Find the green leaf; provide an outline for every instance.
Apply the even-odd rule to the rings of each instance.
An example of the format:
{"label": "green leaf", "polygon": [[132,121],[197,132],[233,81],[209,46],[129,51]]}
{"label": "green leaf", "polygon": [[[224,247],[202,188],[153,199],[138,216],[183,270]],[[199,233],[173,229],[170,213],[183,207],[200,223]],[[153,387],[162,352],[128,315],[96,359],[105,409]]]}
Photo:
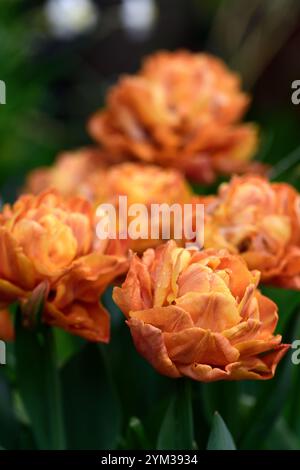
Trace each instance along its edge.
{"label": "green leaf", "polygon": [[65,445],[63,428],[59,379],[57,370],[52,329],[44,326],[35,331],[29,330],[23,327],[21,312],[18,311],[16,317],[16,340],[15,344],[17,379],[17,384],[19,388],[21,397],[31,422],[34,436],[39,449],[63,449]]}
{"label": "green leaf", "polygon": [[120,435],[121,417],[119,402],[105,361],[103,352],[97,344],[86,344],[86,346],[68,361],[62,370],[63,395],[65,406],[65,417],[67,433],[67,441],[69,449],[95,449],[100,450],[117,448],[116,447]]}
{"label": "green leaf", "polygon": [[266,444],[263,448],[265,450],[300,450],[300,442],[299,437],[290,430],[284,418],[280,417],[273,428],[271,429],[267,439]]}
{"label": "green leaf", "polygon": [[177,387],[165,414],[158,437],[157,448],[159,450],[188,450],[194,448],[194,431],[191,392],[191,382],[187,379],[180,379],[176,382]]}
{"label": "green leaf", "polygon": [[271,429],[282,410],[282,406],[285,402],[287,396],[291,388],[291,383],[290,379],[291,375],[291,367],[290,358],[285,358],[283,363],[278,368],[276,377],[267,383],[261,384],[260,393],[249,417],[245,419],[240,441],[240,447],[243,449],[259,449],[263,444],[269,430]]}
{"label": "green leaf", "polygon": [[143,424],[140,419],[136,417],[132,417],[129,422],[128,428],[126,434],[126,436],[122,443],[121,447],[125,450],[133,449],[134,450],[140,450],[138,449],[145,450],[152,448],[151,444],[146,435],[145,430]]}
{"label": "green leaf", "polygon": [[226,425],[224,421],[218,412],[215,412],[212,423],[212,426],[207,446],[207,450],[237,450],[231,434]]}
{"label": "green leaf", "polygon": [[64,366],[67,361],[74,355],[83,347],[85,343],[84,339],[78,336],[73,335],[59,328],[54,328],[53,330],[54,334],[57,354],[57,359],[59,367]]}
{"label": "green leaf", "polygon": [[1,369],[0,372],[0,423],[1,421],[0,430],[0,445],[8,449],[16,449],[18,446],[18,442],[19,426],[16,420],[13,408],[12,391],[7,379]]}
{"label": "green leaf", "polygon": [[201,384],[201,392],[208,423],[210,423],[212,414],[217,410],[226,422],[234,435],[239,426],[239,414],[237,411],[239,403],[240,389],[240,384],[236,381],[219,381],[221,382],[205,383]]}
{"label": "green leaf", "polygon": [[[239,442],[239,447],[246,449],[258,449],[263,446],[269,431],[275,424],[284,407],[289,401],[289,396],[292,389],[292,380],[293,366],[289,352],[279,365],[274,378],[263,383],[259,383],[259,394],[256,400],[256,403],[248,417],[244,421],[244,425],[241,431]],[[296,338],[300,327],[300,313],[298,307],[290,317],[287,326],[284,338],[285,342],[290,343]]]}
{"label": "green leaf", "polygon": [[300,163],[300,148],[299,146],[290,153],[281,159],[277,164],[272,167],[270,174],[270,178],[271,180],[276,179],[286,172],[287,170],[291,169]]}

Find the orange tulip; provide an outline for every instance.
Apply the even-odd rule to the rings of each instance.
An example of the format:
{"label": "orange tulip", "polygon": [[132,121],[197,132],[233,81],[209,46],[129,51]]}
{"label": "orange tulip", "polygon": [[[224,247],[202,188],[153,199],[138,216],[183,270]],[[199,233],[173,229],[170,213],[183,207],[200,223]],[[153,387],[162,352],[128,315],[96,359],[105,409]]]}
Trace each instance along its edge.
{"label": "orange tulip", "polygon": [[202,182],[212,182],[219,173],[226,174],[245,171],[249,161],[255,152],[257,145],[257,129],[251,124],[238,124],[248,105],[249,97],[241,91],[239,77],[230,71],[221,60],[206,54],[194,54],[184,51],[174,52],[161,52],[149,57],[137,75],[124,78],[109,92],[106,109],[95,114],[89,122],[89,132],[110,154],[122,159],[138,159],[147,162],[181,169],[192,179]]}
{"label": "orange tulip", "polygon": [[[37,194],[44,188],[56,188],[67,197],[78,196],[84,196],[92,203],[95,208],[102,203],[110,203],[114,205],[118,213],[119,209],[119,196],[127,196],[127,206],[134,204],[144,204],[148,212],[147,218],[150,214],[151,204],[183,204],[191,202],[192,194],[191,190],[181,173],[174,169],[163,169],[157,166],[138,163],[128,162],[114,165],[108,168],[104,166],[99,154],[95,150],[86,149],[62,154],[53,167],[34,170],[29,176],[27,180],[26,192]],[[161,238],[153,239],[150,235],[144,239],[130,240],[129,247],[136,251],[141,252],[146,248],[155,246],[161,242]],[[145,226],[150,227],[149,219],[144,221]],[[171,225],[175,224],[173,219]]]}
{"label": "orange tulip", "polygon": [[170,169],[163,169],[154,165],[144,165],[140,163],[129,162],[113,165],[107,169],[104,158],[99,151],[92,149],[81,149],[79,150],[60,154],[53,166],[49,167],[38,168],[32,171],[27,178],[25,192],[37,195],[44,190],[52,188],[56,189],[65,197],[82,196],[88,199],[93,205],[110,200],[116,200],[119,195],[127,195],[129,204],[140,203],[146,204],[157,203],[189,202],[191,191],[186,181],[178,171]]}
{"label": "orange tulip", "polygon": [[43,318],[46,323],[59,327],[93,341],[109,341],[109,315],[99,301],[99,297],[110,282],[127,270],[127,260],[117,242],[95,242],[94,237],[95,227],[94,212],[86,199],[74,198],[66,201],[53,189],[36,196],[26,195],[19,198],[13,206],[6,205],[0,215],[0,300],[1,308],[17,300],[23,305],[43,285],[45,286],[46,298]]}
{"label": "orange tulip", "polygon": [[239,253],[247,263],[249,269],[258,269],[261,273],[262,281],[290,288],[300,289],[300,196],[294,188],[285,183],[271,183],[262,177],[254,176],[245,176],[243,177],[234,177],[230,183],[221,185],[219,192],[216,197],[202,198],[201,200],[206,206],[205,238],[204,243],[206,248],[226,248],[232,253]]}
{"label": "orange tulip", "polygon": [[10,315],[8,311],[6,310],[0,310],[0,340],[7,341],[13,341],[14,339],[14,329]]}
{"label": "orange tulip", "polygon": [[145,165],[137,163],[126,162],[122,164],[112,166],[109,170],[107,176],[112,196],[126,195],[128,198],[128,204],[141,203],[147,205],[154,203],[163,203],[171,204],[177,202],[188,203],[191,199],[192,192],[186,181],[178,171],[171,169],[163,169],[154,165]]}
{"label": "orange tulip", "polygon": [[220,380],[233,380],[252,379],[263,380],[272,378],[278,363],[287,351],[290,345],[281,344],[281,335],[273,335],[278,318],[276,305],[256,289],[259,278],[258,271],[250,272],[242,258],[224,251],[207,250],[196,252],[178,248],[174,241],[169,241],[166,245],[147,250],[141,259],[133,257],[127,277],[121,288],[115,288],[113,296],[115,301],[127,317],[127,322],[137,349],[159,373],[172,377],[187,376],[199,381],[208,382]]}
{"label": "orange tulip", "polygon": [[78,150],[66,152],[58,155],[57,159],[53,166],[38,168],[34,170],[28,175],[24,192],[28,193],[37,194],[47,189],[52,188],[57,189],[64,197],[71,197],[76,195],[80,195],[92,202],[105,200],[109,193],[107,185],[105,184],[106,174],[106,156],[104,152],[93,148],[84,148]]}
{"label": "orange tulip", "polygon": [[[174,204],[179,204],[192,203],[192,192],[184,178],[179,172],[173,169],[165,169],[152,165],[146,165],[128,162],[111,167],[107,174],[107,181],[111,191],[112,199],[115,203],[118,210],[118,196],[127,196],[127,201],[128,207],[133,204],[144,204],[147,210],[147,220],[144,222],[147,226],[148,238],[134,240],[130,240],[129,244],[132,250],[141,253],[147,248],[156,246],[162,242],[161,234],[162,220],[162,214],[156,219],[151,216],[151,204],[167,204],[171,206]],[[151,223],[159,225],[160,239],[151,238],[150,228]],[[171,215],[170,222],[171,228],[170,233],[172,238],[174,230],[175,217]],[[128,217],[128,223],[134,219],[134,217]]]}

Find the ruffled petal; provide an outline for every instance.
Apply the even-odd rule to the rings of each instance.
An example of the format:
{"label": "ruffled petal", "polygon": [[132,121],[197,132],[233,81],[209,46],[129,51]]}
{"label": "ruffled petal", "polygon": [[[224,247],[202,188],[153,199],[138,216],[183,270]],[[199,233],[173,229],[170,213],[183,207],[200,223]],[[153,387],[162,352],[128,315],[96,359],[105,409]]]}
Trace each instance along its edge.
{"label": "ruffled petal", "polygon": [[152,305],[152,295],[151,276],[144,263],[135,255],[131,260],[130,267],[125,281],[122,285],[123,288],[115,287],[113,291],[113,299],[127,317],[130,311],[141,310],[148,308]]}
{"label": "ruffled petal", "polygon": [[170,305],[165,307],[155,307],[151,309],[138,311],[131,311],[128,316],[132,319],[138,319],[146,323],[156,327],[165,332],[175,332],[183,330],[189,328],[193,327],[193,322],[189,314],[179,307]]}
{"label": "ruffled petal", "polygon": [[236,301],[230,294],[227,296],[221,293],[215,292],[201,294],[194,292],[190,292],[176,299],[176,305],[189,312],[193,320],[195,326],[202,328],[209,329],[214,332],[220,332],[237,324],[241,318],[238,312]]}
{"label": "ruffled petal", "polygon": [[198,328],[190,328],[183,331],[174,333],[164,333],[163,335],[168,354],[174,363],[186,364],[195,362],[200,363],[219,366],[225,365],[238,359],[239,353],[237,349],[233,347],[225,337],[218,333],[212,333],[211,331]]}
{"label": "ruffled petal", "polygon": [[148,324],[144,324],[141,320],[135,319],[131,319],[127,321],[127,323],[131,331],[131,332],[135,346],[139,353],[159,372],[164,375],[175,378],[182,376],[175,365],[169,357],[163,338],[162,332],[157,328]]}
{"label": "ruffled petal", "polygon": [[104,307],[99,303],[94,303],[74,302],[69,306],[61,311],[52,304],[48,302],[45,307],[44,318],[47,323],[54,326],[59,327],[71,333],[85,338],[89,341],[109,343],[110,333],[110,318],[108,313]]}
{"label": "ruffled petal", "polygon": [[1,261],[0,266],[0,278],[8,281],[22,289],[29,290],[35,286],[38,278],[32,262],[24,253],[21,247],[20,247],[6,228],[0,227],[0,257]]}

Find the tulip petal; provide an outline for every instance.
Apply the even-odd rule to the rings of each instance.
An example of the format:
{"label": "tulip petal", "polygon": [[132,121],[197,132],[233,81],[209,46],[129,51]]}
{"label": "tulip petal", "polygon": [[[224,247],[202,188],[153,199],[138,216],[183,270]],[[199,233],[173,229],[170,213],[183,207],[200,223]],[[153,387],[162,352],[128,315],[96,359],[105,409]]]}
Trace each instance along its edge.
{"label": "tulip petal", "polygon": [[191,363],[202,363],[211,365],[222,366],[235,361],[239,358],[239,353],[237,349],[235,349],[225,337],[218,333],[212,333],[211,331],[198,328],[190,328],[180,332],[170,333],[164,333],[163,335],[168,354],[172,361],[176,363],[186,364]]}
{"label": "tulip petal", "polygon": [[172,378],[180,377],[181,375],[177,368],[169,357],[163,338],[162,332],[157,328],[148,324],[144,324],[141,320],[135,319],[131,319],[127,321],[127,323],[130,329],[135,346],[139,353],[159,372]]}
{"label": "tulip petal", "polygon": [[102,294],[109,283],[118,275],[122,274],[126,270],[128,263],[127,259],[119,257],[100,254],[96,252],[80,258],[74,262],[69,271],[54,284],[52,290],[55,295],[53,302],[57,308],[63,308],[69,304],[75,299],[82,300],[86,302],[91,302]]}
{"label": "tulip petal", "polygon": [[70,227],[71,231],[77,242],[77,256],[79,257],[85,255],[90,251],[93,237],[93,233],[89,230],[89,226],[90,222],[86,215],[77,212],[75,213],[71,213],[68,217],[66,221],[67,225]]}
{"label": "tulip petal", "polygon": [[234,346],[238,343],[249,340],[253,339],[261,328],[262,323],[258,320],[251,318],[246,321],[241,322],[237,325],[233,327],[223,331],[222,333],[230,342]]}
{"label": "tulip petal", "polygon": [[260,319],[262,323],[260,330],[260,337],[268,336],[274,333],[278,320],[277,306],[272,300],[262,294],[258,290],[255,295],[258,303]]}
{"label": "tulip petal", "polygon": [[0,227],[0,257],[1,261],[0,268],[0,279],[2,278],[26,290],[33,289],[37,279],[37,276],[32,262],[24,253],[21,247],[20,247],[6,228]]}
{"label": "tulip petal", "polygon": [[228,365],[226,369],[227,369],[230,374],[230,378],[233,380],[266,380],[270,379],[274,376],[277,366],[279,362],[289,349],[291,345],[282,344],[277,346],[272,350],[270,352],[259,357],[247,358],[244,359],[240,362],[233,364]]}
{"label": "tulip petal", "polygon": [[234,256],[230,255],[226,255],[221,258],[219,269],[227,269],[231,271],[234,275],[230,276],[230,281],[229,286],[230,290],[235,297],[242,299],[248,286],[251,284],[257,285],[259,280],[258,273],[249,271],[246,264],[241,257]]}
{"label": "tulip petal", "polygon": [[158,265],[156,275],[156,281],[154,295],[154,307],[159,307],[163,306],[171,289],[172,275],[173,268],[172,251],[177,248],[176,243],[171,240],[166,244],[164,249],[161,255],[162,257],[160,265]]}
{"label": "tulip petal", "polygon": [[206,383],[211,382],[222,380],[228,380],[228,373],[222,369],[204,364],[193,363],[193,364],[183,366],[183,365],[178,366],[178,370],[184,375],[198,381]]}
{"label": "tulip petal", "polygon": [[201,294],[194,292],[192,292],[180,297],[176,300],[176,305],[189,312],[196,327],[208,329],[215,332],[220,332],[237,324],[241,318],[238,312],[235,300],[230,294],[226,296],[226,295],[216,292]]}
{"label": "tulip petal", "polygon": [[280,334],[269,338],[263,339],[262,340],[258,339],[250,339],[243,341],[239,343],[235,343],[235,348],[239,350],[241,357],[254,356],[273,349],[276,346],[280,344],[282,338]]}
{"label": "tulip petal", "polygon": [[85,338],[89,341],[99,341],[107,343],[109,341],[110,331],[110,318],[108,313],[104,307],[99,303],[91,303],[75,302],[63,310],[59,310],[54,304],[48,302],[45,307],[44,318],[48,324],[62,328],[71,333]]}
{"label": "tulip petal", "polygon": [[148,308],[152,305],[152,296],[151,277],[144,263],[135,255],[131,260],[130,267],[125,281],[122,285],[123,288],[115,287],[113,293],[113,298],[115,302],[127,317],[130,310],[141,310]]}
{"label": "tulip petal", "polygon": [[67,226],[64,222],[59,220],[53,213],[42,216],[38,221],[24,218],[17,223],[13,231],[14,236],[18,241],[26,254],[32,261],[37,272],[44,276],[54,277],[62,274],[75,258],[77,251],[77,242],[72,232],[71,228]]}
{"label": "tulip petal", "polygon": [[0,279],[0,306],[6,306],[18,299],[26,298],[28,294],[23,290],[7,281]]}
{"label": "tulip petal", "polygon": [[225,281],[226,276],[226,281],[230,279],[226,274],[226,272],[221,270],[216,273],[212,271],[209,267],[195,262],[196,255],[194,255],[191,260],[192,264],[186,268],[184,272],[180,275],[178,279],[178,283],[179,289],[178,296],[182,296],[189,292],[194,292],[205,293],[214,291],[226,294],[231,295],[231,293]]}
{"label": "tulip petal", "polygon": [[191,254],[187,251],[182,248],[178,248],[173,250],[172,254],[173,264],[173,270],[171,282],[171,288],[172,290],[170,294],[168,295],[167,300],[170,303],[174,301],[177,297],[179,288],[178,283],[178,278],[180,274],[187,266],[190,260]]}
{"label": "tulip petal", "polygon": [[155,307],[152,309],[137,311],[131,311],[129,315],[130,318],[138,319],[157,328],[158,328],[165,332],[171,332],[180,331],[184,329],[193,327],[193,323],[189,314],[182,309],[176,306],[171,305],[164,307]]}
{"label": "tulip petal", "polygon": [[282,344],[278,346],[273,350],[262,358],[251,358],[229,364],[223,369],[203,364],[194,363],[189,365],[178,366],[178,370],[183,374],[195,380],[203,382],[212,382],[220,380],[266,380],[271,379],[274,375],[278,364],[281,359],[286,353],[291,346]]}

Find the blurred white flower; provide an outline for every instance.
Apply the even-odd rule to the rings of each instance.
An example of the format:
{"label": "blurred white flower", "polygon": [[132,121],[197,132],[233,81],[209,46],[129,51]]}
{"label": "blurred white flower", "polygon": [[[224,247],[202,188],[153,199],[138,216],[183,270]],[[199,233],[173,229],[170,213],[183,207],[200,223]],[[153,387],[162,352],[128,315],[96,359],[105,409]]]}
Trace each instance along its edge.
{"label": "blurred white flower", "polygon": [[91,0],[48,0],[45,6],[45,13],[52,32],[55,35],[62,38],[70,38],[93,28],[97,23],[99,16],[99,11],[95,5]]}
{"label": "blurred white flower", "polygon": [[123,26],[129,34],[141,38],[143,38],[148,35],[152,28],[155,22],[156,16],[156,6],[154,0],[123,0],[121,7],[121,21]]}

